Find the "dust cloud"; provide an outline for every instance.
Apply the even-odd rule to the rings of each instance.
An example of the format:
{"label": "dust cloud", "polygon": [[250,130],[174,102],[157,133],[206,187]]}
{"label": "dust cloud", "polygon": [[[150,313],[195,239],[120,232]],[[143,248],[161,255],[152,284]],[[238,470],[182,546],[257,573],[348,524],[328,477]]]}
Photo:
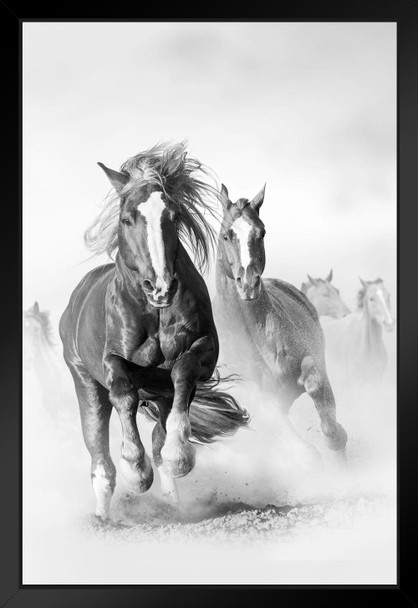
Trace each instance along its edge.
{"label": "dust cloud", "polygon": [[[139,497],[128,492],[119,473],[112,505],[113,524],[99,525],[94,516],[95,501],[90,481],[90,458],[83,442],[76,398],[69,388],[58,342],[54,354],[59,374],[50,380],[63,395],[55,416],[46,408],[38,374],[26,369],[23,386],[23,495],[24,583],[64,584],[219,583],[374,583],[394,581],[396,544],[396,410],[395,337],[386,337],[391,362],[379,386],[333,386],[337,402],[337,418],[348,431],[347,464],[343,468],[324,444],[318,417],[311,399],[304,393],[294,404],[288,419],[280,415],[271,396],[264,395],[255,384],[242,380],[232,385],[230,391],[251,414],[250,427],[208,446],[197,446],[197,465],[189,475],[177,481],[182,503],[177,507],[163,500],[157,472],[151,490]],[[111,454],[118,466],[121,438],[119,420],[114,412],[111,421]],[[150,455],[152,423],[139,413],[137,417],[141,438]],[[157,564],[168,565],[161,572]]]}

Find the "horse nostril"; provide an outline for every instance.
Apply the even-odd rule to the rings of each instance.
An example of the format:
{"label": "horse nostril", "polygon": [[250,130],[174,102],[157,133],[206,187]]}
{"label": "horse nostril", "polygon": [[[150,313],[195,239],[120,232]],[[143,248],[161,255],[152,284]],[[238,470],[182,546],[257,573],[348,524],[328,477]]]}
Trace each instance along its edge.
{"label": "horse nostril", "polygon": [[239,275],[236,279],[236,283],[237,281],[238,286],[242,287],[242,279]]}
{"label": "horse nostril", "polygon": [[154,291],[155,288],[151,281],[147,280],[144,280],[143,283],[143,287],[145,291],[150,292]]}

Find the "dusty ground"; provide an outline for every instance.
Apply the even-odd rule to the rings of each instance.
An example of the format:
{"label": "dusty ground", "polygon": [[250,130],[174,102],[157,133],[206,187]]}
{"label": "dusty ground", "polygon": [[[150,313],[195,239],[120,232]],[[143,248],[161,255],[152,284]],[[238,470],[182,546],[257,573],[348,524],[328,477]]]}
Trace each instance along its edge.
{"label": "dusty ground", "polygon": [[[103,524],[94,515],[94,496],[89,477],[90,461],[83,442],[76,409],[70,421],[51,422],[28,386],[24,402],[24,554],[24,583],[66,584],[209,583],[314,583],[389,583],[395,571],[396,539],[396,404],[394,383],[389,383],[377,390],[337,392],[339,407],[338,416],[349,434],[346,466],[341,467],[325,447],[317,414],[308,397],[302,396],[291,410],[291,427],[280,419],[271,404],[245,387],[247,402],[251,402],[251,428],[208,447],[199,446],[195,470],[177,482],[182,502],[178,507],[162,500],[158,473],[151,489],[141,497],[128,493],[120,474],[112,506],[112,522]],[[118,417],[111,417],[111,450],[116,467],[119,459],[121,434]],[[149,454],[152,424],[138,416],[141,437]],[[162,575],[159,564],[169,565]]]}
{"label": "dusty ground", "polygon": [[119,502],[119,513],[123,518],[112,522],[103,522],[94,516],[89,516],[79,521],[79,531],[88,537],[95,537],[105,540],[140,543],[146,541],[163,543],[168,540],[184,543],[192,543],[204,540],[206,543],[233,542],[241,545],[259,543],[268,541],[287,542],[310,535],[316,530],[329,531],[352,527],[362,521],[372,520],[374,516],[378,516],[386,509],[391,507],[391,502],[386,494],[379,496],[366,496],[323,503],[289,505],[280,507],[271,504],[258,508],[242,502],[220,502],[214,501],[203,503],[199,501],[184,511],[171,507],[162,501],[142,498],[140,506],[137,499],[128,497]]}

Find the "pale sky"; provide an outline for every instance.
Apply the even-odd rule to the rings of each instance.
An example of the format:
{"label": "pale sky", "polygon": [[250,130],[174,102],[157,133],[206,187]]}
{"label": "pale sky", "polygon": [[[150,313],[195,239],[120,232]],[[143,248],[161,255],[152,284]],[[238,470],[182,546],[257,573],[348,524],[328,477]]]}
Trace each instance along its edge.
{"label": "pale sky", "polygon": [[[395,306],[396,268],[396,23],[24,23],[23,100],[23,255],[24,309],[35,301],[58,317],[66,305],[72,289],[89,269],[105,261],[102,257],[84,262],[90,256],[83,243],[83,232],[98,213],[110,186],[96,161],[100,161],[117,170],[127,158],[161,141],[189,140],[189,153],[210,167],[228,188],[231,198],[252,197],[267,183],[261,216],[267,228],[265,276],[283,278],[299,287],[307,274],[324,277],[333,267],[335,281],[348,305],[353,306],[360,276],[368,281],[380,275],[390,289]],[[213,274],[206,278],[213,296]]]}

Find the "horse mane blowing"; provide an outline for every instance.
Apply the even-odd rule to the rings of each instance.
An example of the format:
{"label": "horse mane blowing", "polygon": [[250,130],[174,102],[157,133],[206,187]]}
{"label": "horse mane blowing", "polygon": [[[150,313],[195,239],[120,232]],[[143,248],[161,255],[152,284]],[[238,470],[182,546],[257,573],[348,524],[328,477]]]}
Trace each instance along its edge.
{"label": "horse mane blowing", "polygon": [[175,206],[178,212],[178,234],[183,244],[190,249],[196,265],[202,273],[208,272],[211,257],[216,245],[216,231],[208,220],[207,214],[219,223],[218,198],[218,189],[205,181],[208,177],[214,180],[211,170],[196,159],[189,156],[186,150],[188,142],[184,141],[176,144],[158,143],[149,149],[127,159],[120,167],[120,171],[130,178],[120,194],[112,191],[105,201],[104,208],[84,234],[85,245],[95,256],[106,252],[113,259],[118,249],[118,231],[120,199],[133,190],[146,183],[150,183],[160,187],[169,201]]}

